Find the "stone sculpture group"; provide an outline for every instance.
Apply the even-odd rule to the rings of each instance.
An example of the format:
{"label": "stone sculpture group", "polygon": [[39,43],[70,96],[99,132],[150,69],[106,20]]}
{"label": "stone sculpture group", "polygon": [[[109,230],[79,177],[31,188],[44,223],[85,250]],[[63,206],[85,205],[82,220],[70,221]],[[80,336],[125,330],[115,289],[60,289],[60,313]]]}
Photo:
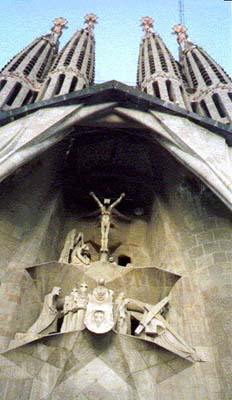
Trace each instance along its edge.
{"label": "stone sculpture group", "polygon": [[[69,295],[65,296],[64,300],[59,303],[58,298],[61,294],[61,288],[54,287],[51,292],[45,296],[42,310],[38,318],[29,330],[24,334],[17,334],[17,338],[26,342],[49,334],[60,333],[65,333],[73,331],[82,331],[86,329],[94,334],[105,334],[112,330],[116,333],[133,336],[138,338],[158,345],[192,362],[200,360],[195,349],[191,348],[174,330],[168,323],[163,315],[170,299],[167,296],[158,303],[154,305],[148,304],[136,299],[126,298],[125,294],[121,292],[114,301],[114,292],[105,286],[105,281],[102,277],[98,282],[98,286],[93,289],[92,293],[88,293],[88,285],[85,283],[81,283],[78,289],[74,287]],[[58,321],[63,319],[59,332],[57,331]],[[58,306],[62,303],[62,307]]]}
{"label": "stone sculpture group", "polygon": [[[76,331],[80,332],[86,329],[94,334],[106,334],[111,331],[117,333],[136,337],[147,342],[151,342],[192,362],[201,360],[195,349],[191,348],[183,339],[168,323],[165,316],[169,302],[169,297],[162,298],[155,306],[136,299],[129,298],[121,291],[114,299],[114,291],[106,287],[104,278],[99,278],[97,287],[90,293],[87,283],[82,282],[78,288],[74,287],[70,294],[66,295],[64,299],[60,297],[63,290],[59,287],[53,287],[52,291],[45,296],[43,306],[40,315],[26,333],[17,333],[15,339],[25,343],[50,334],[65,333]],[[82,264],[87,268],[91,261],[91,257],[88,246],[84,241],[83,233],[78,234],[74,228],[67,236],[60,258],[59,263]],[[99,206],[98,213],[101,217],[101,237],[100,260],[106,268],[109,252],[108,243],[112,212],[125,196],[123,192],[115,202],[111,203],[111,199],[105,199],[103,204],[93,192],[89,193]]]}

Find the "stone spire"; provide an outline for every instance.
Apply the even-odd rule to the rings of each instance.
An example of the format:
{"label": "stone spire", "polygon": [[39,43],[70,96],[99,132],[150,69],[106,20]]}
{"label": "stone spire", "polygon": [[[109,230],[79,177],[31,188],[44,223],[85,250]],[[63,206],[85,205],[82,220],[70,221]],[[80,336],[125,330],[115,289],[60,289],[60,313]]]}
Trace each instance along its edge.
{"label": "stone spire", "polygon": [[187,29],[184,25],[179,24],[173,26],[173,31],[177,36],[177,40],[180,46],[180,61],[189,87],[191,107],[193,111],[224,123],[232,123],[232,83],[231,79],[223,69],[216,61],[207,54],[206,51],[194,43],[188,38]]}
{"label": "stone spire", "polygon": [[175,103],[184,108],[188,108],[187,96],[184,87],[179,65],[174,58],[164,43],[160,36],[153,31],[153,19],[148,16],[141,18],[141,26],[143,27],[144,35],[140,45],[137,76],[137,84],[142,91],[155,96],[165,101]]}
{"label": "stone spire", "polygon": [[54,63],[42,90],[39,97],[43,99],[48,99],[58,95],[66,94],[78,90],[80,90],[92,84],[94,80],[95,56],[95,41],[93,32],[95,23],[97,22],[97,16],[94,14],[87,14],[85,17],[84,27],[76,32],[57,57]]}
{"label": "stone spire", "polygon": [[59,39],[66,24],[67,20],[61,17],[54,20],[54,24],[50,32],[36,39],[28,46],[9,61],[7,65],[0,71],[0,108],[6,110],[15,108],[35,102],[36,98],[41,86],[41,84],[46,77],[57,53],[59,44]]}

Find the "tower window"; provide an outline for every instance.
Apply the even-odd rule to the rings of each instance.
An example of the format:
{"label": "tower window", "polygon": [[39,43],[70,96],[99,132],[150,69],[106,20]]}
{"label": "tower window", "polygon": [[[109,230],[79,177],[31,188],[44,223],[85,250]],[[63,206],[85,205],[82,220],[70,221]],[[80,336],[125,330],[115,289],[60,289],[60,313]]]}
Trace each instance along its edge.
{"label": "tower window", "polygon": [[85,49],[81,49],[83,50],[81,51],[76,65],[79,69],[81,69],[83,62],[85,53]]}
{"label": "tower window", "polygon": [[150,71],[151,74],[155,73],[156,70],[155,65],[154,56],[152,50],[151,39],[148,39],[148,57],[149,61]]}
{"label": "tower window", "polygon": [[35,44],[34,42],[31,46],[29,46],[27,50],[24,50],[24,51],[16,60],[9,69],[10,72],[15,71],[17,68],[22,62],[29,53],[29,52],[33,50],[34,48],[38,43],[38,42],[37,40]]}
{"label": "tower window", "polygon": [[[203,52],[202,51],[202,56],[206,59],[212,69],[215,73],[218,78],[221,82],[226,84],[227,83],[228,83],[220,71],[220,67],[217,65],[215,61],[213,63],[213,60],[208,57],[208,55]],[[228,80],[231,81],[229,77],[228,75]],[[227,75],[226,73],[225,75]]]}
{"label": "tower window", "polygon": [[6,104],[9,106],[11,106],[15,100],[22,87],[22,85],[18,82],[17,82],[11,91],[7,99]]}
{"label": "tower window", "polygon": [[168,68],[165,57],[163,53],[162,49],[157,39],[156,41],[156,45],[158,52],[161,66],[163,70],[163,71],[168,72]]}
{"label": "tower window", "polygon": [[7,80],[1,80],[0,83],[0,91],[3,89],[6,84]]}
{"label": "tower window", "polygon": [[35,55],[33,56],[28,64],[23,71],[23,72],[25,75],[29,75],[39,58],[43,52],[46,46],[46,43],[44,43],[37,51]]}
{"label": "tower window", "polygon": [[78,82],[77,76],[76,78],[75,75],[72,79],[69,91],[69,93],[74,91]]}
{"label": "tower window", "polygon": [[191,102],[191,107],[193,112],[197,113],[198,111],[198,103],[196,102]]}
{"label": "tower window", "polygon": [[209,75],[200,59],[193,51],[192,54],[192,55],[204,80],[207,86],[208,86],[212,85],[212,81]]}
{"label": "tower window", "polygon": [[198,85],[198,82],[196,78],[196,76],[192,68],[191,62],[190,61],[187,55],[186,59],[187,65],[191,78],[193,86],[195,89]]}
{"label": "tower window", "polygon": [[22,104],[22,106],[27,105],[25,104],[30,104],[34,102],[36,97],[37,97],[37,92],[30,90],[29,90]]}
{"label": "tower window", "polygon": [[46,56],[43,63],[42,63],[36,76],[38,77],[36,78],[43,80],[45,76],[43,75],[46,75],[46,69],[48,68],[46,68],[48,64],[48,60],[52,59],[51,58],[51,55],[53,51],[51,47],[46,55]]}
{"label": "tower window", "polygon": [[26,105],[26,104],[30,103],[30,100],[33,92],[30,90],[29,90],[26,96],[23,101],[22,106]]}
{"label": "tower window", "polygon": [[121,267],[122,266],[126,267],[127,265],[127,264],[131,263],[131,258],[125,255],[120,255],[118,258],[118,263]]}
{"label": "tower window", "polygon": [[221,118],[222,116],[222,118],[227,116],[226,113],[223,103],[221,99],[221,98],[218,93],[214,93],[212,97],[214,103],[220,116]]}
{"label": "tower window", "polygon": [[169,100],[173,102],[175,101],[175,97],[174,96],[172,82],[169,80],[167,80],[166,83],[167,90],[169,98]]}
{"label": "tower window", "polygon": [[51,70],[53,71],[55,70],[65,51],[69,45],[70,42],[68,42],[63,48],[57,57],[55,61]]}
{"label": "tower window", "polygon": [[203,111],[204,111],[204,113],[207,117],[211,118],[211,116],[209,112],[208,108],[204,100],[203,99],[200,103]]}
{"label": "tower window", "polygon": [[58,95],[60,92],[62,88],[65,77],[65,74],[61,74],[61,76],[60,74],[55,88],[54,95]]}
{"label": "tower window", "polygon": [[156,82],[153,82],[152,86],[153,86],[155,96],[159,98],[161,98],[160,93],[158,82],[154,81]]}

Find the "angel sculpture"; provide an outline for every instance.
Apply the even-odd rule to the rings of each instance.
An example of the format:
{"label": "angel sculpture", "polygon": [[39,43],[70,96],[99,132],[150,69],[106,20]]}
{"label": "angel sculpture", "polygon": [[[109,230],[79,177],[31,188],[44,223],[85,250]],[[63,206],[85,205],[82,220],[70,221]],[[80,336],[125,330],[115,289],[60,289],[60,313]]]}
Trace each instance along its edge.
{"label": "angel sculpture", "polygon": [[72,229],[68,234],[66,238],[65,244],[60,257],[59,262],[64,263],[78,264],[82,263],[89,266],[91,257],[89,250],[89,246],[84,243],[84,238],[83,233],[80,232],[77,236],[76,229]]}

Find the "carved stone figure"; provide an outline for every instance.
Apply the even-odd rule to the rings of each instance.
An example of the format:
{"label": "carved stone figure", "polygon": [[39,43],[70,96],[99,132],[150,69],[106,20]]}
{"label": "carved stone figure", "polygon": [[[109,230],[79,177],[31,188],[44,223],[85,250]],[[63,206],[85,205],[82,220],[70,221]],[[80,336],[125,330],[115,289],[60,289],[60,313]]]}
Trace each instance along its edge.
{"label": "carved stone figure", "polygon": [[61,333],[72,331],[85,329],[84,320],[86,310],[88,301],[88,286],[85,282],[80,285],[79,291],[77,288],[73,288],[71,294],[65,297],[63,313],[64,313],[64,318],[61,329]]}
{"label": "carved stone figure", "polygon": [[60,257],[59,262],[64,263],[68,263],[77,264],[84,263],[85,265],[89,265],[90,263],[90,259],[91,257],[89,252],[89,248],[84,242],[83,232],[82,234],[81,232],[77,235],[75,228],[68,233],[68,234],[66,238],[65,244]]}
{"label": "carved stone figure", "polygon": [[80,233],[77,238],[76,241],[75,246],[72,252],[71,257],[71,263],[74,264],[78,264],[81,262],[85,264],[85,265],[89,265],[90,263],[90,259],[89,246],[85,244],[84,245],[83,235],[84,234]]}
{"label": "carved stone figure", "polygon": [[63,312],[64,316],[63,322],[61,327],[61,331],[62,333],[70,331],[71,324],[72,318],[72,313],[71,313],[73,306],[73,297],[70,295],[66,296],[65,297]]}
{"label": "carved stone figure", "polygon": [[112,329],[114,325],[113,310],[113,291],[105,287],[105,283],[104,279],[99,279],[98,286],[94,289],[92,294],[89,297],[84,323],[88,330],[92,332],[100,334],[108,332]]}
{"label": "carved stone figure", "polygon": [[[175,354],[192,362],[201,361],[195,349],[189,346],[184,340],[169,324],[164,317],[170,300],[167,296],[155,305],[149,304],[136,299],[127,298],[123,292],[120,293],[114,303],[113,296],[114,292],[105,286],[105,280],[101,278],[91,294],[88,294],[88,284],[82,283],[78,290],[75,286],[69,295],[65,296],[63,311],[64,318],[61,328],[61,333],[73,331],[81,331],[86,328],[90,331],[96,334],[103,334],[113,330],[117,333],[131,335],[143,340],[153,343]],[[58,298],[61,292],[61,288],[55,286],[51,292],[45,296],[42,310],[37,320],[26,333],[17,333],[15,338],[24,341],[29,341],[41,336],[57,332],[57,318],[59,317],[58,304]]]}
{"label": "carved stone figure", "polygon": [[58,313],[57,307],[58,303],[58,298],[63,290],[59,287],[54,287],[51,293],[50,293],[45,296],[42,310],[38,318],[35,323],[31,326],[27,332],[27,333],[31,333],[35,335],[40,334],[47,334],[52,332],[56,332],[57,329],[56,324]]}
{"label": "carved stone figure", "polygon": [[184,340],[167,322],[160,314],[157,314],[152,320],[155,329],[152,331],[151,329],[145,330],[145,334],[141,334],[141,337],[158,345],[192,362],[201,361],[201,359],[194,348],[191,348]]}
{"label": "carved stone figure", "polygon": [[73,312],[74,312],[76,302],[78,298],[78,289],[75,287],[74,287],[71,292],[70,295],[70,309],[68,317],[68,331],[74,331],[75,329],[75,325],[74,316]]}
{"label": "carved stone figure", "polygon": [[101,203],[101,202],[96,195],[92,192],[90,194],[94,199],[96,201],[100,208],[101,216],[101,247],[100,251],[103,253],[108,253],[109,249],[108,248],[108,240],[110,227],[110,223],[112,211],[121,201],[125,196],[125,193],[122,193],[118,199],[110,205],[111,201],[110,199],[104,199],[104,204]]}
{"label": "carved stone figure", "polygon": [[134,332],[134,335],[141,339],[154,343],[180,356],[193,362],[196,361],[201,361],[195,350],[188,345],[179,334],[177,334],[174,330],[161,315],[162,311],[167,305],[169,301],[168,297],[166,297],[157,304],[153,306],[134,299],[125,298],[124,293],[120,293],[115,303],[115,330],[120,333],[131,335],[131,320],[132,318],[138,322],[138,325]]}
{"label": "carved stone figure", "polygon": [[84,319],[88,302],[88,286],[85,282],[80,285],[79,291],[76,291],[73,296],[73,302],[72,317],[71,330],[85,330]]}
{"label": "carved stone figure", "polygon": [[58,298],[62,291],[60,287],[54,287],[50,293],[45,296],[42,310],[38,318],[32,326],[28,330],[26,333],[16,333],[15,338],[21,340],[25,341],[32,340],[38,336],[44,335],[48,335],[48,334],[57,332],[57,326],[58,308],[57,310],[58,302]]}
{"label": "carved stone figure", "polygon": [[115,302],[114,316],[115,322],[115,330],[120,333],[125,334],[130,334],[131,332],[131,322],[130,313],[127,306],[129,300],[125,298],[125,295],[122,291],[117,298]]}

